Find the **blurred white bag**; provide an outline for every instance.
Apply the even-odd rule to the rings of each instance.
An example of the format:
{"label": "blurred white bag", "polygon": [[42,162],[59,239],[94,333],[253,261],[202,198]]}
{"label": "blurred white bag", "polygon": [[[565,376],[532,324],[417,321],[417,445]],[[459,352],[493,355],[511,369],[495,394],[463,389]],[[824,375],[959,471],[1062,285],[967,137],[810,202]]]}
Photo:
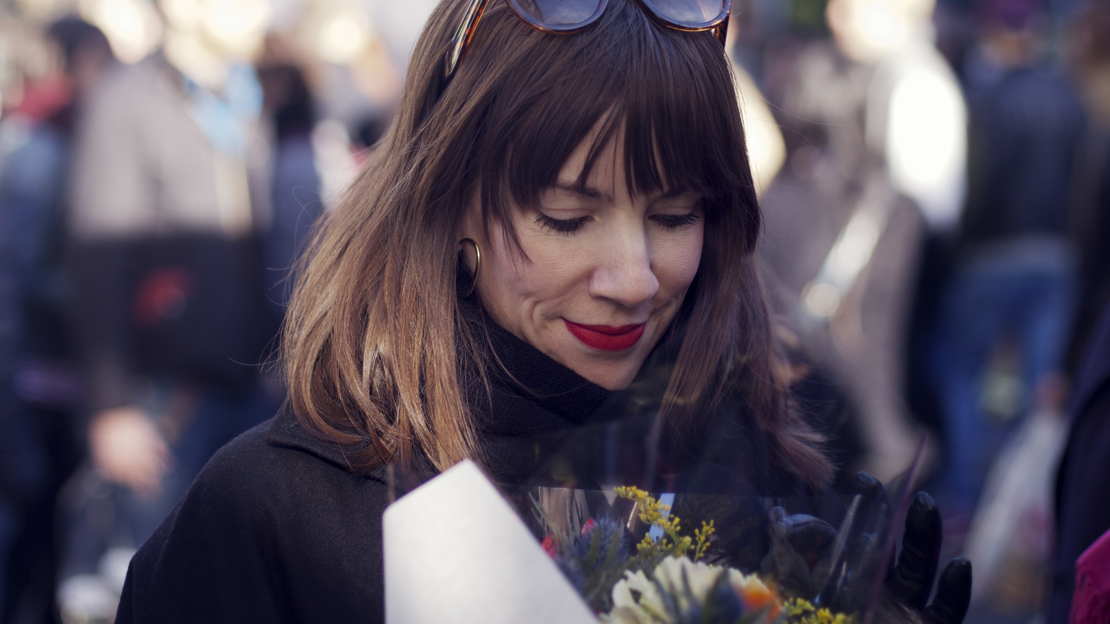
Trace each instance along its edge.
{"label": "blurred white bag", "polygon": [[1039,410],[1029,416],[1006,444],[990,471],[965,547],[965,555],[972,561],[974,573],[973,601],[1005,604],[1011,607],[1038,607],[1044,595],[1044,574],[1053,546],[1053,491],[1058,462],[1067,439],[1068,423],[1063,415]]}

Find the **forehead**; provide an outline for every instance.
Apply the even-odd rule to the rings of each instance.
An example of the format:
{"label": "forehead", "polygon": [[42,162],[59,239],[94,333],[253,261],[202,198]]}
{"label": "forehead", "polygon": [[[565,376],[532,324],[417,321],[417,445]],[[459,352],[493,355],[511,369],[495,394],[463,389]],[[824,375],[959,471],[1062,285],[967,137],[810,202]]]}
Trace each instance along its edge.
{"label": "forehead", "polygon": [[[668,191],[666,188],[637,190],[633,188],[627,150],[627,124],[622,121],[614,120],[610,114],[600,119],[574,148],[559,169],[556,181],[558,186],[581,191],[587,190],[598,191],[611,197],[620,194],[636,195],[648,190]],[[655,169],[656,177],[660,180],[667,179],[657,147],[648,160]]]}
{"label": "forehead", "polygon": [[571,185],[584,182],[613,184],[612,177],[618,173],[623,173],[623,158],[624,154],[623,141],[625,129],[622,123],[619,128],[613,129],[609,136],[605,136],[609,120],[602,117],[574,148],[560,168],[557,182],[562,185]]}

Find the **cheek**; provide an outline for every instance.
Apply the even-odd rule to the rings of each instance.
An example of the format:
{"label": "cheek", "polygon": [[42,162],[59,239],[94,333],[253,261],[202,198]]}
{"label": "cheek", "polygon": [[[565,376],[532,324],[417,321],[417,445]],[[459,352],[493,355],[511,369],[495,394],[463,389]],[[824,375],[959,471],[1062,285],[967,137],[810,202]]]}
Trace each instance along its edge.
{"label": "cheek", "polygon": [[482,276],[482,289],[488,298],[496,301],[504,317],[514,317],[522,314],[529,315],[535,306],[548,307],[561,301],[567,293],[573,290],[581,258],[567,253],[565,241],[549,237],[537,236],[518,224],[518,231],[524,255],[517,252],[498,234],[493,236],[490,242],[490,258],[487,275]]}
{"label": "cheek", "polygon": [[685,291],[693,281],[699,269],[704,241],[704,227],[700,225],[686,235],[660,244],[655,267],[655,271],[660,283],[660,289],[668,296],[675,296]]}
{"label": "cheek", "polygon": [[495,233],[489,242],[488,260],[480,279],[481,289],[486,300],[492,299],[502,306],[511,302],[528,296],[528,287],[531,282],[527,263],[505,243],[499,233]]}

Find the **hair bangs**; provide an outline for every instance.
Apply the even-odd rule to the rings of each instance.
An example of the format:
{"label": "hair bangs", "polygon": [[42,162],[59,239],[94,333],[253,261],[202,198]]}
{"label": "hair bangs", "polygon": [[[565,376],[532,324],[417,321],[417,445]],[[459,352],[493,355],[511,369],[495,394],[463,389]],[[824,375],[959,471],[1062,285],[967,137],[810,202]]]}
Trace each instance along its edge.
{"label": "hair bangs", "polygon": [[[751,192],[751,180],[739,110],[728,63],[717,39],[708,33],[691,34],[663,28],[646,30],[644,38],[633,40],[630,52],[635,55],[621,106],[623,110],[623,150],[625,170],[630,191],[637,194],[686,190],[702,194],[706,199],[707,217],[712,218],[729,204]],[[718,55],[722,62],[712,63],[704,59]]]}
{"label": "hair bangs", "polygon": [[634,196],[681,190],[703,194],[707,216],[711,221],[752,188],[738,106],[728,62],[718,40],[710,33],[687,33],[660,26],[630,0],[613,0],[601,20],[574,36],[545,34],[525,27],[503,5],[491,6],[486,20],[501,23],[487,31],[487,47],[476,41],[475,48],[490,47],[502,30],[514,29],[514,42],[534,48],[519,56],[522,65],[505,70],[515,76],[513,92],[500,92],[486,111],[486,127],[505,129],[479,141],[476,165],[484,213],[510,224],[510,205],[534,206],[543,190],[556,184],[563,165],[584,140],[592,140],[585,165],[576,183],[583,188],[598,160],[613,141],[620,141],[627,187]]}

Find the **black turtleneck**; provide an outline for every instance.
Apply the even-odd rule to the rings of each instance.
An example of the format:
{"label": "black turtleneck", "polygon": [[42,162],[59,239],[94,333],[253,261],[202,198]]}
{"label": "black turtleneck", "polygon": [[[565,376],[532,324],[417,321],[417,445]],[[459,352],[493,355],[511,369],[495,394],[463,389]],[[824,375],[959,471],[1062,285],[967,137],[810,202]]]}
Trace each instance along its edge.
{"label": "black turtleneck", "polygon": [[[507,435],[527,435],[538,431],[584,424],[614,393],[587,380],[501,327],[483,314],[472,322],[483,350],[482,357],[488,364],[490,379],[495,394],[493,414],[488,414],[481,388],[468,384],[468,401],[479,416],[491,416],[482,420],[486,431]],[[509,409],[513,413],[498,413]]]}
{"label": "black turtleneck", "polygon": [[703,414],[694,428],[680,433],[664,426],[652,435],[676,351],[666,339],[653,351],[628,389],[611,392],[589,381],[501,327],[471,305],[463,309],[485,351],[478,355],[487,362],[490,391],[473,381],[465,383],[468,401],[482,431],[484,467],[503,487],[544,485],[589,488],[605,485],[637,485],[653,491],[678,491],[746,496],[794,496],[803,490],[798,479],[773,465],[765,434],[756,427],[742,397],[730,397],[712,413]]}

